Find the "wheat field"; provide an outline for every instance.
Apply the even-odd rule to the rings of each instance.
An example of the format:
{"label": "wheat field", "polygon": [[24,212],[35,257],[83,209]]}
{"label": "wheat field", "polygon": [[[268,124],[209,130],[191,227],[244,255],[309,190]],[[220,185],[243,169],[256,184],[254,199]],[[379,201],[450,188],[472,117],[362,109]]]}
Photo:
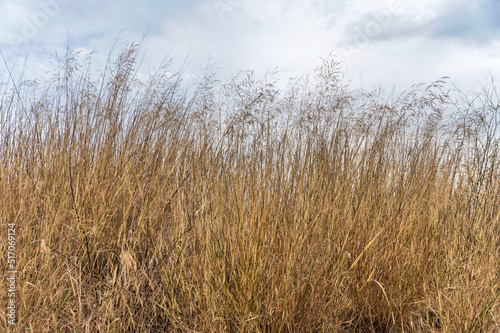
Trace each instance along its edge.
{"label": "wheat field", "polygon": [[[47,81],[25,80],[6,70],[0,76],[0,210],[2,246],[1,331],[18,332],[499,332],[500,233],[499,98],[493,81],[476,94],[463,93],[442,79],[429,84],[417,84],[400,94],[350,89],[334,58],[325,58],[312,77],[293,78],[285,91],[277,89],[272,71],[261,77],[242,71],[226,82],[217,81],[213,66],[202,69],[191,92],[184,90],[180,72],[172,73],[168,62],[145,82],[137,78],[139,44],[130,44],[96,76],[90,58],[69,50]],[[15,226],[16,325],[8,323],[8,248],[7,225]]]}

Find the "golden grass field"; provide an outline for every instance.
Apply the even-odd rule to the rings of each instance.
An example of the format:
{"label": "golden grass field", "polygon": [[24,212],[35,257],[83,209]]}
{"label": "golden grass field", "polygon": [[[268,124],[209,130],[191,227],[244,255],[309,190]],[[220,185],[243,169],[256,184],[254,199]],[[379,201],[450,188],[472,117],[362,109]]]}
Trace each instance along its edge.
{"label": "golden grass field", "polygon": [[7,286],[7,224],[15,225],[16,281],[16,326],[7,323],[8,288],[0,288],[1,312],[0,331],[27,332],[500,332],[500,212],[499,99],[493,82],[476,95],[462,93],[441,80],[427,85],[416,85],[400,94],[349,89],[333,59],[327,57],[312,78],[292,81],[287,91],[277,91],[272,74],[259,78],[243,71],[227,82],[216,81],[210,66],[198,77],[194,93],[184,93],[179,73],[171,73],[167,63],[145,83],[136,78],[138,45],[130,45],[95,76],[89,60],[69,51],[47,82],[20,80],[7,71],[1,75],[0,120],[0,197],[2,282]]}

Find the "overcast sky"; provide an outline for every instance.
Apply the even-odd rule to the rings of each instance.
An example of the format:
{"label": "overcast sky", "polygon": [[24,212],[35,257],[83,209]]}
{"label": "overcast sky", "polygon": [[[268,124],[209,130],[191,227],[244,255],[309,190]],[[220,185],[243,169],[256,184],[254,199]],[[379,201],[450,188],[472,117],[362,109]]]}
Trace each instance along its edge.
{"label": "overcast sky", "polygon": [[[475,90],[487,81],[490,72],[497,81],[500,76],[500,0],[431,0],[407,1],[381,0],[333,0],[167,0],[120,1],[32,0],[0,0],[0,48],[9,66],[22,62],[29,49],[30,71],[43,72],[56,58],[54,51],[63,52],[69,30],[72,47],[86,52],[95,50],[94,63],[101,66],[109,51],[112,40],[122,31],[122,42],[140,41],[147,31],[142,72],[154,71],[164,58],[170,55],[174,60],[174,69],[188,59],[187,74],[206,63],[209,57],[219,68],[219,78],[223,80],[239,70],[254,70],[259,76],[269,69],[278,68],[280,81],[285,84],[288,77],[310,73],[331,53],[337,56],[353,87],[371,88],[379,84],[385,89],[405,89],[414,83],[434,81],[445,75],[463,90]],[[1,64],[2,72],[6,64]]]}

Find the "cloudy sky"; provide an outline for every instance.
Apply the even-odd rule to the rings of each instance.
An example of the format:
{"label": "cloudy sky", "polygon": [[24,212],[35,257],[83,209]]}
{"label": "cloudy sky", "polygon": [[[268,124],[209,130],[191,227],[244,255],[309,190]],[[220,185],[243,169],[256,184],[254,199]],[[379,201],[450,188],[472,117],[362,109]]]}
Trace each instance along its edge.
{"label": "cloudy sky", "polygon": [[[166,57],[173,57],[174,69],[186,62],[186,75],[207,63],[208,59],[217,64],[219,78],[223,80],[240,70],[253,70],[260,76],[267,70],[277,68],[281,84],[285,84],[289,77],[310,73],[330,54],[336,55],[353,87],[372,88],[379,84],[385,89],[407,89],[412,83],[431,82],[445,75],[462,90],[475,90],[487,81],[490,73],[497,81],[500,77],[500,0],[430,0],[408,1],[380,0],[376,1],[360,0],[171,0],[116,1],[38,0],[0,0],[0,49],[9,68],[22,63],[29,52],[29,71],[39,73],[49,68],[56,59],[55,51],[62,54],[69,34],[72,47],[85,52],[94,51],[94,64],[103,65],[113,40],[120,34],[122,44],[141,40],[146,33],[141,69],[142,73],[155,70]],[[0,72],[5,69],[5,62],[1,59]]]}

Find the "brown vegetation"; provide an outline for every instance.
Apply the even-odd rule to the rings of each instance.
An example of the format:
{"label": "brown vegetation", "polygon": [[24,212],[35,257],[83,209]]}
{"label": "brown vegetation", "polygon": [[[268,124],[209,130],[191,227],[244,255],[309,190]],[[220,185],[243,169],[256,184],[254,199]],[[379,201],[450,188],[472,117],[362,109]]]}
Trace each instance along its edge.
{"label": "brown vegetation", "polygon": [[[288,91],[277,91],[271,73],[259,79],[244,71],[225,84],[216,81],[209,66],[190,98],[181,88],[180,78],[163,67],[145,84],[135,77],[136,44],[123,51],[98,79],[93,79],[89,58],[83,61],[70,51],[51,81],[43,82],[5,80],[0,101],[0,216],[2,225],[16,223],[18,284],[16,332],[252,332],[494,332],[499,330],[500,235],[499,104],[493,83],[476,96],[445,90],[446,83],[440,80],[428,86],[418,85],[399,95],[348,89],[334,60],[326,58],[311,82],[304,78],[291,81]],[[2,245],[1,265],[6,268],[7,248]],[[8,302],[4,287],[0,291],[1,304]],[[2,314],[2,331],[9,326]]]}

